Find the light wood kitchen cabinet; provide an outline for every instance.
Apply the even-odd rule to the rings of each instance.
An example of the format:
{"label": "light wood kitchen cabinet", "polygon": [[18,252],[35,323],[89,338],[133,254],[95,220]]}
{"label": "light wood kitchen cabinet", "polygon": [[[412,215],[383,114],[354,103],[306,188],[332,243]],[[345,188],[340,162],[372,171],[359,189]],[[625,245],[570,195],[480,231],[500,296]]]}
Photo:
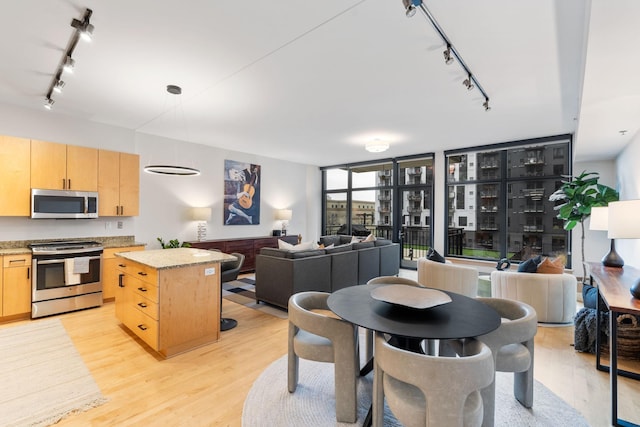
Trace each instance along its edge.
{"label": "light wood kitchen cabinet", "polygon": [[94,148],[75,146],[43,141],[31,140],[31,188],[72,190],[81,191],[98,191],[98,150]]}
{"label": "light wood kitchen cabinet", "polygon": [[138,251],[146,249],[142,244],[138,246],[133,246],[114,248],[106,248],[103,252],[103,271],[102,275],[103,293],[103,301],[110,301],[114,299],[116,295],[116,290],[118,286],[118,278],[119,272],[117,269],[117,264],[123,260],[115,257],[115,253],[121,252]]}
{"label": "light wood kitchen cabinet", "polygon": [[0,136],[0,180],[3,184],[3,189],[0,193],[0,216],[30,216],[30,140],[26,139],[7,136]]}
{"label": "light wood kitchen cabinet", "polygon": [[[220,332],[220,285],[219,260],[228,255],[213,252],[204,255],[215,261],[201,263],[202,258],[195,258],[198,262],[194,264],[176,264],[170,267],[158,268],[131,259],[141,259],[152,258],[163,250],[150,251],[119,253],[117,267],[119,274],[119,282],[116,291],[116,316],[123,324],[153,349],[166,358],[218,340]],[[164,250],[160,257],[170,255],[169,251],[179,254],[193,249],[180,248]]]}
{"label": "light wood kitchen cabinet", "polygon": [[117,152],[106,150],[98,150],[98,181],[99,203],[99,216],[139,216],[139,155],[135,154]]}
{"label": "light wood kitchen cabinet", "polygon": [[31,254],[20,254],[18,255],[4,255],[3,260],[2,283],[2,317],[31,313]]}

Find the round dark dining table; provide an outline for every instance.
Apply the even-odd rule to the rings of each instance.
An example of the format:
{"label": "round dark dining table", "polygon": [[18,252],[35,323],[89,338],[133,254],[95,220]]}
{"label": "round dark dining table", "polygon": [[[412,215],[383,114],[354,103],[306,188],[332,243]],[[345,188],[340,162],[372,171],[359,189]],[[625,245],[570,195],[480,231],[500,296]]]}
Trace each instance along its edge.
{"label": "round dark dining table", "polygon": [[492,308],[475,299],[451,292],[442,291],[451,297],[451,302],[430,308],[418,309],[374,299],[371,295],[372,290],[381,286],[389,286],[389,284],[368,284],[348,287],[334,292],[329,296],[327,303],[331,311],[343,319],[364,328],[405,338],[434,339],[457,339],[475,337],[488,333],[498,328],[501,322],[500,315]]}

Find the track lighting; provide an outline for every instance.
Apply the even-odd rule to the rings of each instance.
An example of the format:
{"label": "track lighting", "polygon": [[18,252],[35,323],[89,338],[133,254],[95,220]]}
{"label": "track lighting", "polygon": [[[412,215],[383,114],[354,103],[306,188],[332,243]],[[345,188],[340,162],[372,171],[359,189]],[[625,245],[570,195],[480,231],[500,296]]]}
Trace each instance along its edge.
{"label": "track lighting", "polygon": [[451,46],[447,44],[447,48],[443,53],[445,60],[445,64],[450,65],[454,60],[451,54]]}
{"label": "track lighting", "polygon": [[472,90],[475,87],[472,82],[472,76],[473,75],[469,74],[467,80],[466,78],[463,82],[463,84],[468,90]]}
{"label": "track lighting", "polygon": [[53,88],[53,91],[57,93],[62,93],[62,89],[64,88],[65,84],[65,82],[61,80],[57,80]]}
{"label": "track lighting", "polygon": [[61,93],[65,83],[61,78],[63,72],[72,73],[75,65],[75,61],[72,57],[75,48],[79,39],[91,40],[92,35],[94,30],[94,26],[89,21],[92,14],[92,9],[86,9],[82,21],[75,19],[72,20],[71,25],[75,30],[73,33],[66,50],[50,84],[46,97],[45,107],[50,110],[55,102],[52,98],[53,93]]}
{"label": "track lighting", "polygon": [[477,88],[486,100],[483,104],[485,111],[491,110],[488,103],[489,97],[482,87],[477,79],[466,64],[459,53],[438,23],[435,18],[424,4],[423,0],[402,0],[405,11],[407,17],[412,17],[415,13],[418,7],[430,22],[447,47],[443,53],[446,65],[451,64],[455,59],[465,71],[468,77],[463,82],[464,86],[469,90]]}
{"label": "track lighting", "polygon": [[63,65],[63,69],[64,71],[72,74],[75,66],[75,61],[71,56],[67,56]]}
{"label": "track lighting", "polygon": [[403,4],[405,8],[405,13],[407,18],[413,17],[416,13],[416,9],[411,0],[403,0]]}

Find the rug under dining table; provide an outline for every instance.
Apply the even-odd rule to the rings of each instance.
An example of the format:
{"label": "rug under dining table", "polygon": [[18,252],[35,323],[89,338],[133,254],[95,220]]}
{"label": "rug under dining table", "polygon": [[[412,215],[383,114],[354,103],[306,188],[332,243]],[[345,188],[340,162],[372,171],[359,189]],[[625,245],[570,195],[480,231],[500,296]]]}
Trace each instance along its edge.
{"label": "rug under dining table", "polygon": [[[356,424],[336,422],[335,415],[333,364],[309,361],[300,359],[298,388],[295,393],[290,394],[287,389],[287,356],[285,355],[268,366],[254,383],[246,398],[243,410],[242,427],[277,426],[281,427],[294,426],[361,426],[371,403],[372,381],[372,373],[360,379],[358,386],[358,419]],[[536,380],[534,387],[534,406],[530,409],[525,408],[518,403],[513,396],[513,374],[498,373],[496,380],[496,427],[528,426],[543,427],[574,427],[589,426],[586,420],[573,408]],[[385,407],[385,426],[402,426],[393,416],[389,409]]]}

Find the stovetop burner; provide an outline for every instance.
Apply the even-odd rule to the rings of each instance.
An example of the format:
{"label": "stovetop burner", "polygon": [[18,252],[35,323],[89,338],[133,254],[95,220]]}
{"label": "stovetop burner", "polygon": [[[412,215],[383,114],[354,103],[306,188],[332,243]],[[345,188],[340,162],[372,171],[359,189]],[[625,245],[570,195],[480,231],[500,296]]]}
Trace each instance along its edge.
{"label": "stovetop burner", "polygon": [[67,253],[73,253],[77,252],[79,253],[91,251],[100,251],[104,249],[100,242],[92,241],[53,241],[51,242],[36,242],[28,245],[34,254],[44,254]]}

